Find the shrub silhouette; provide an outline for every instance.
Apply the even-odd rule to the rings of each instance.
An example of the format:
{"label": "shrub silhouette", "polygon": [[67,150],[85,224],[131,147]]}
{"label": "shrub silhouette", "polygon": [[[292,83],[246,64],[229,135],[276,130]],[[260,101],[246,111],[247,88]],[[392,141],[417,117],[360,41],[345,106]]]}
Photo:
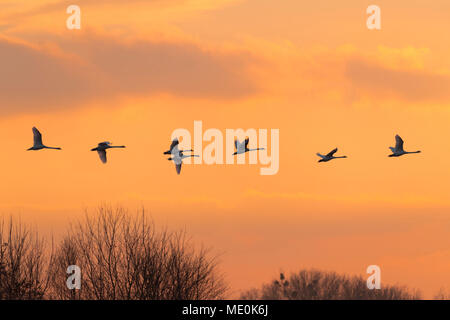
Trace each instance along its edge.
{"label": "shrub silhouette", "polygon": [[[217,261],[215,257],[211,257],[205,248],[195,249],[185,232],[170,232],[166,230],[156,230],[153,224],[145,216],[144,212],[140,215],[129,215],[125,209],[101,206],[95,215],[86,214],[85,220],[72,226],[56,250],[51,269],[51,298],[62,299],[124,299],[128,300],[135,299],[143,300],[150,299],[218,299],[223,298],[227,290],[222,277],[217,270]],[[82,282],[80,290],[68,290],[66,286],[67,270],[68,265],[76,265],[81,268]]]}
{"label": "shrub silhouette", "polygon": [[361,277],[340,275],[334,272],[326,272],[314,270],[303,270],[293,274],[287,280],[283,273],[281,273],[279,279],[273,281],[269,284],[265,284],[259,289],[252,289],[245,292],[241,295],[241,299],[248,300],[370,300],[374,299],[385,300],[393,300],[420,299],[420,293],[400,286],[384,286],[380,289],[369,290],[366,284],[366,280]]}
{"label": "shrub silhouette", "polygon": [[434,300],[450,300],[450,293],[446,288],[442,287],[439,290],[433,297]]}

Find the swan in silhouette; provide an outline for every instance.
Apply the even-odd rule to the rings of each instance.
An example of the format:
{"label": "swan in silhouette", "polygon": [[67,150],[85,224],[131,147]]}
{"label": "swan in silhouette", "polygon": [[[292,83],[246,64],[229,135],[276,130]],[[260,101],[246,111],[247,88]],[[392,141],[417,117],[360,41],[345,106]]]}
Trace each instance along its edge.
{"label": "swan in silhouette", "polygon": [[244,142],[238,142],[240,141],[236,139],[234,142],[235,144],[236,152],[233,153],[233,155],[242,154],[246,152],[252,151],[263,150],[265,149],[263,148],[259,148],[249,149],[248,146],[249,142],[249,138],[247,137]]}
{"label": "swan in silhouette", "polygon": [[347,156],[334,156],[334,155],[338,150],[338,148],[336,148],[329,153],[325,155],[318,153],[317,154],[321,159],[317,162],[325,162],[329,161],[333,159],[343,158],[347,158]]}
{"label": "swan in silhouette", "polygon": [[396,142],[395,148],[391,147],[388,148],[392,151],[392,154],[388,156],[391,157],[398,157],[403,155],[406,154],[420,153],[422,151],[416,151],[410,152],[404,151],[403,147],[404,143],[404,142],[401,137],[398,134],[395,136]]}
{"label": "swan in silhouette", "polygon": [[197,155],[184,155],[183,152],[184,151],[178,150],[177,151],[175,147],[172,152],[172,157],[168,158],[169,161],[172,160],[174,161],[176,169],[177,174],[179,175],[181,171],[182,164],[182,160],[185,158],[194,157],[200,157]]}
{"label": "swan in silhouette", "polygon": [[33,134],[33,140],[34,142],[32,147],[26,150],[33,150],[50,149],[61,150],[61,148],[57,147],[49,147],[44,145],[42,141],[42,136],[38,129],[35,127],[32,128]]}
{"label": "swan in silhouette", "polygon": [[173,139],[169,150],[164,152],[164,154],[172,154],[172,152],[182,151],[183,152],[193,152],[193,150],[192,149],[188,150],[179,150],[178,148],[179,142],[178,138],[174,138],[176,139]]}
{"label": "swan in silhouette", "polygon": [[112,146],[110,142],[106,141],[104,142],[100,142],[96,148],[91,149],[91,151],[97,151],[101,161],[104,163],[108,162],[107,161],[106,150],[112,148],[125,148],[125,146]]}

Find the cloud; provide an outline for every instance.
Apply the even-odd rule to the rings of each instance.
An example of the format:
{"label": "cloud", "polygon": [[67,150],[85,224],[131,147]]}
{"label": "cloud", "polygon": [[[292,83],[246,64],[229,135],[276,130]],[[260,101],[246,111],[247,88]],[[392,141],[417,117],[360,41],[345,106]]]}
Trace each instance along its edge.
{"label": "cloud", "polygon": [[82,10],[86,8],[100,8],[113,6],[126,8],[129,10],[136,9],[138,5],[146,6],[150,5],[152,10],[156,8],[183,8],[188,11],[198,11],[212,9],[239,1],[237,0],[125,0],[98,0],[94,1],[88,0],[78,0],[75,2],[71,0],[62,0],[58,1],[53,1],[36,5],[29,3],[16,3],[0,4],[1,9],[21,8],[19,9],[2,15],[2,20],[6,20],[12,23],[19,23],[28,18],[46,14],[59,13],[66,14],[66,8],[71,5],[78,5]]}
{"label": "cloud", "polygon": [[405,47],[396,48],[381,46],[368,50],[351,45],[343,45],[335,48],[327,47],[300,47],[290,44],[263,42],[252,43],[259,50],[254,50],[266,56],[273,65],[273,70],[269,70],[271,77],[266,75],[265,79],[276,79],[276,83],[272,87],[286,94],[301,94],[304,99],[314,99],[315,103],[319,99],[325,103],[336,103],[339,99],[346,104],[361,100],[368,101],[394,101],[411,104],[419,104],[435,103],[444,104],[450,102],[450,73],[440,61],[439,55],[435,54],[429,48]]}
{"label": "cloud", "polygon": [[[120,0],[99,0],[95,1],[83,0],[79,0],[75,2],[68,0],[63,0],[61,1],[51,2],[36,6],[29,6],[22,4],[21,9],[23,10],[7,14],[6,18],[15,20],[16,21],[19,19],[30,17],[43,14],[47,14],[55,12],[60,12],[65,13],[66,8],[71,5],[75,4],[81,7],[90,6],[96,6],[106,4],[124,4],[125,2]],[[128,0],[126,2],[129,6],[130,3],[141,3],[158,2],[158,0]],[[178,3],[183,0],[171,0],[169,4]],[[5,7],[7,8],[14,6],[11,4],[6,4]]]}
{"label": "cloud", "polygon": [[0,112],[5,113],[11,113],[25,109],[36,109],[51,104],[64,104],[68,103],[73,99],[80,100],[94,94],[95,83],[88,78],[79,70],[70,65],[68,62],[44,52],[22,44],[0,40],[0,68],[2,75],[0,78]]}
{"label": "cloud", "polygon": [[248,68],[256,58],[247,53],[222,53],[202,49],[195,44],[185,43],[156,42],[140,41],[126,44],[120,43],[110,38],[85,37],[78,44],[81,54],[111,81],[111,85],[119,90],[135,93],[152,93],[165,92],[183,96],[192,97],[231,98],[244,96],[255,91],[255,85],[246,72]]}
{"label": "cloud", "polygon": [[439,101],[443,100],[448,101],[450,97],[450,75],[428,72],[423,70],[405,69],[394,69],[383,66],[377,63],[358,58],[351,58],[346,62],[345,71],[345,76],[354,88],[360,91],[359,93],[368,95],[382,99],[387,98],[399,99],[414,102]]}
{"label": "cloud", "polygon": [[243,52],[222,52],[204,49],[194,43],[161,41],[138,41],[123,43],[114,39],[93,35],[86,35],[68,40],[58,39],[56,54],[35,47],[0,39],[0,69],[2,73],[0,80],[0,113],[45,108],[76,106],[91,100],[103,100],[116,97],[134,95],[144,96],[162,93],[191,98],[224,99],[233,99],[247,96],[257,92],[257,87],[247,69],[256,61],[250,54]]}

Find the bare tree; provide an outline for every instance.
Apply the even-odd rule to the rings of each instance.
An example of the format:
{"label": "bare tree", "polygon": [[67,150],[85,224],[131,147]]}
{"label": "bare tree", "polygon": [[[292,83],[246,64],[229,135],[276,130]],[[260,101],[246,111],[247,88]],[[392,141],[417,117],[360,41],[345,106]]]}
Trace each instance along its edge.
{"label": "bare tree", "polygon": [[[100,206],[95,215],[86,214],[85,219],[70,227],[67,234],[56,251],[51,271],[52,277],[52,297],[59,299],[184,299],[223,299],[227,289],[222,276],[218,272],[216,258],[210,256],[209,251],[203,248],[197,249],[187,237],[185,232],[170,232],[165,229],[157,230],[152,222],[148,220],[143,209],[141,214],[131,215],[124,208]],[[82,284],[80,290],[68,290],[65,280],[67,277],[66,270],[69,265],[78,265],[82,272]]]}
{"label": "bare tree", "polygon": [[3,218],[0,222],[0,299],[11,300],[28,299],[43,299],[48,288],[49,279],[46,271],[52,258],[52,252],[46,250],[44,240],[34,231],[20,222],[15,220],[11,217],[7,223]]}
{"label": "bare tree", "polygon": [[315,270],[301,270],[300,272],[293,274],[287,280],[282,272],[280,278],[271,282],[270,284],[264,284],[261,289],[252,289],[245,292],[241,295],[241,299],[248,300],[253,300],[257,299],[266,300],[366,300],[399,300],[420,299],[420,293],[417,291],[398,286],[384,286],[380,289],[371,290],[367,288],[366,280],[361,277],[355,276],[350,277],[337,274],[333,272],[326,272]]}

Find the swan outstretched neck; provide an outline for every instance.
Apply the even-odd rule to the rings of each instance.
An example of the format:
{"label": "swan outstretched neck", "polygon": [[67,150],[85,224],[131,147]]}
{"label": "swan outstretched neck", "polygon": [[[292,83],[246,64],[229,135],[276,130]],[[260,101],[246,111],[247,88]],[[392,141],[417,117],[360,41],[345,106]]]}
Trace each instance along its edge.
{"label": "swan outstretched neck", "polygon": [[265,148],[255,148],[251,149],[246,150],[248,151],[252,151],[265,150]]}

